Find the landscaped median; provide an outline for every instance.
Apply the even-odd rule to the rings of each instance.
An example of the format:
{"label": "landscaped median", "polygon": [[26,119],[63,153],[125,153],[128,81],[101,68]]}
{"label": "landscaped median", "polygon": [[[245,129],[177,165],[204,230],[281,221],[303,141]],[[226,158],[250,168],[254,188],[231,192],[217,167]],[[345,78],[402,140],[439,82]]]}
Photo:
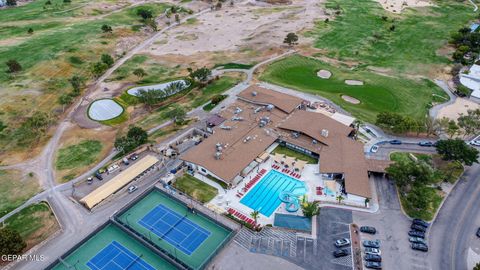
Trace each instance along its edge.
{"label": "landscaped median", "polygon": [[390,176],[396,183],[401,204],[404,211],[407,215],[413,218],[418,218],[426,220],[432,220],[443,200],[447,194],[443,189],[448,188],[463,174],[463,165],[457,161],[444,161],[439,154],[430,155],[428,154],[406,153],[401,153],[392,153],[390,159],[395,162],[387,170]]}

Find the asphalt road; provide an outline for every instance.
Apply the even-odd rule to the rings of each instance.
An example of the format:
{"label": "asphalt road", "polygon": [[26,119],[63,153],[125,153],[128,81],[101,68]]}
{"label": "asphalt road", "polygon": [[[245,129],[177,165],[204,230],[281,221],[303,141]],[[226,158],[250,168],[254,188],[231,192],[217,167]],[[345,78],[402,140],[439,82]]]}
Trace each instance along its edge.
{"label": "asphalt road", "polygon": [[471,246],[478,246],[479,239],[475,235],[476,230],[480,225],[480,165],[476,164],[466,170],[464,176],[459,181],[444,203],[431,229],[429,240],[430,247],[429,258],[433,265],[432,269],[443,269],[447,270],[470,269],[467,265],[467,255],[468,251]]}

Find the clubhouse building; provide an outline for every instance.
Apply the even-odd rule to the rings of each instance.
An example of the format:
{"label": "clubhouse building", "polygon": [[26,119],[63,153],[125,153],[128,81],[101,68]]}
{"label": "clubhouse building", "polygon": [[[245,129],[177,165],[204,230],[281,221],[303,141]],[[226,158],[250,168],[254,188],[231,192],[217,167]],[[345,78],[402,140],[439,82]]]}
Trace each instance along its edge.
{"label": "clubhouse building", "polygon": [[251,86],[238,94],[237,99],[233,104],[220,112],[211,123],[212,135],[180,157],[186,164],[191,172],[218,179],[226,183],[231,188],[235,188],[249,175],[253,173],[269,159],[273,157],[272,152],[278,146],[304,154],[319,162],[310,166],[314,169],[308,176],[309,182],[326,181],[336,183],[337,189],[345,198],[363,205],[366,198],[371,198],[369,179],[370,168],[375,171],[381,170],[384,166],[373,161],[365,158],[362,143],[354,139],[355,129],[322,113],[307,110],[307,102],[297,97],[256,86]]}

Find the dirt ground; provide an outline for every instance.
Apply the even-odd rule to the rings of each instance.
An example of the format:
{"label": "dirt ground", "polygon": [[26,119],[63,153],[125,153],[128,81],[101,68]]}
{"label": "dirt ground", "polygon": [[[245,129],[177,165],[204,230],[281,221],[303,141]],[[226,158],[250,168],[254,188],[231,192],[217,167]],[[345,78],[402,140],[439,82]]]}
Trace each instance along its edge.
{"label": "dirt ground", "polygon": [[380,3],[383,8],[388,11],[395,13],[401,13],[402,10],[406,8],[413,7],[420,7],[431,6],[432,4],[430,1],[426,0],[375,0]]}
{"label": "dirt ground", "polygon": [[474,102],[467,99],[461,98],[457,98],[455,102],[453,104],[446,106],[440,110],[437,116],[437,119],[442,119],[440,118],[446,117],[450,119],[455,120],[458,118],[461,113],[466,114],[468,110],[471,110],[480,109],[480,105]]}
{"label": "dirt ground", "polygon": [[[64,133],[60,141],[60,143],[57,149],[57,154],[59,149],[68,146],[77,144],[82,141],[87,140],[96,140],[101,141],[103,147],[100,153],[97,157],[97,161],[101,160],[107,156],[111,150],[117,133],[116,129],[110,127],[104,126],[99,128],[91,129],[86,129],[75,126],[70,129]],[[55,176],[57,182],[64,182],[63,177],[70,175],[78,176],[92,167],[96,165],[95,161],[94,163],[88,166],[58,171],[56,171]]]}

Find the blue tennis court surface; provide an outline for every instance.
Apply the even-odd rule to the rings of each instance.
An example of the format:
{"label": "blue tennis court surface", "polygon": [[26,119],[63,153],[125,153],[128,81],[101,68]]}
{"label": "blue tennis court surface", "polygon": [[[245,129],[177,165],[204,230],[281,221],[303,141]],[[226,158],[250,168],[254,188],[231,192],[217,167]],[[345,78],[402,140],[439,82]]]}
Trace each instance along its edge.
{"label": "blue tennis court surface", "polygon": [[201,245],[203,241],[207,239],[210,234],[210,232],[196,224],[183,215],[180,214],[161,204],[159,204],[141,219],[138,223],[177,248],[188,255],[190,255]]}
{"label": "blue tennis court surface", "polygon": [[107,246],[94,256],[91,260],[86,263],[88,267],[93,270],[122,270],[126,269],[131,270],[157,270],[144,261],[138,256],[117,242],[113,241]]}

